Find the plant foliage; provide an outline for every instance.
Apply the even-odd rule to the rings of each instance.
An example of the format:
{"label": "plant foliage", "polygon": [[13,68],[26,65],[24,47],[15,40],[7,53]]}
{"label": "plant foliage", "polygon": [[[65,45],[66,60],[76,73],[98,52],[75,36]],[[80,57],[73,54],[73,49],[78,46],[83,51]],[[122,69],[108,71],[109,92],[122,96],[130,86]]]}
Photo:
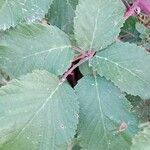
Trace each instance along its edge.
{"label": "plant foliage", "polygon": [[[150,117],[150,91],[150,32],[148,21],[150,18],[149,9],[150,3],[145,0],[141,1],[111,0],[43,0],[1,0],[0,3],[0,150],[106,150],[150,150],[150,129],[149,125]],[[142,23],[135,9],[140,8],[140,15],[146,15],[146,19]]]}

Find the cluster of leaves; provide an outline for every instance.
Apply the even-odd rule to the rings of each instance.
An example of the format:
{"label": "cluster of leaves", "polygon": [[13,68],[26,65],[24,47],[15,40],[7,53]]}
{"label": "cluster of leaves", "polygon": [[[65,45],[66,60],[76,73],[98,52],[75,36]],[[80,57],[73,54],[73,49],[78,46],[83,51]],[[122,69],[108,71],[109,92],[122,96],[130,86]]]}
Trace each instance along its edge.
{"label": "cluster of leaves", "polygon": [[[121,150],[146,150],[150,149],[150,126],[148,122],[150,118],[149,112],[150,104],[149,100],[150,96],[150,55],[148,51],[150,48],[150,30],[138,23],[136,17],[131,17],[125,21],[124,16],[125,7],[120,0],[42,0],[1,0],[0,3],[0,99],[0,150],[77,150],[81,149],[90,150]],[[65,78],[78,66],[83,76],[73,89]],[[144,124],[140,129],[139,126],[142,122]]]}

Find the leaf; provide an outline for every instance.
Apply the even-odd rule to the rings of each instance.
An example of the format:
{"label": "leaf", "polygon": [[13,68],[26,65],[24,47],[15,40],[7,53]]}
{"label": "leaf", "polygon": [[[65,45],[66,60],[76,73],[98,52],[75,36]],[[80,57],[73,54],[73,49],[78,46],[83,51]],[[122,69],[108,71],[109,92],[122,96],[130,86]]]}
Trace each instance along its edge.
{"label": "leaf", "polygon": [[150,121],[150,100],[144,100],[146,101],[142,101],[138,104],[139,105],[135,107],[134,110],[139,116],[141,124],[142,123]]}
{"label": "leaf", "polygon": [[106,47],[115,41],[116,37],[118,36],[120,31],[120,27],[123,26],[123,22],[124,22],[123,18],[123,14],[124,8],[122,2],[118,0],[92,0],[94,1],[88,0],[80,0],[76,12],[76,17],[74,22],[75,36],[78,43],[79,47],[86,51],[89,50],[93,50],[98,51]]}
{"label": "leaf", "polygon": [[10,78],[4,70],[0,69],[0,87],[5,85],[9,82]]}
{"label": "leaf", "polygon": [[132,142],[133,144],[131,150],[149,150],[150,148],[150,139],[149,141],[150,137],[150,126],[148,122],[148,125],[144,127],[143,131],[139,132],[133,139]]}
{"label": "leaf", "polygon": [[137,96],[129,95],[131,94],[126,94],[126,97],[125,95],[126,99],[131,103],[132,107],[133,105],[132,110],[134,107],[138,107],[139,103],[143,102],[144,101],[140,98],[142,97]]}
{"label": "leaf", "polygon": [[143,38],[149,35],[150,33],[149,29],[147,28],[142,24],[137,22],[136,24],[136,28],[139,33],[141,34],[140,37]]}
{"label": "leaf", "polygon": [[145,27],[143,24],[138,23],[136,24],[136,28],[140,33],[141,42],[140,45],[142,45],[146,50],[150,51],[150,29]]}
{"label": "leaf", "polygon": [[138,95],[145,99],[150,98],[150,71],[149,67],[150,61],[150,57],[149,53],[144,50],[144,49],[133,44],[134,45],[127,43],[120,43],[118,42],[111,45],[106,49],[96,54],[95,58],[91,61],[91,64],[96,71],[102,76],[104,76],[112,81],[123,91],[133,95]]}
{"label": "leaf", "polygon": [[75,145],[72,150],[81,150],[81,147],[79,145]]}
{"label": "leaf", "polygon": [[93,74],[93,71],[91,66],[88,65],[90,65],[89,62],[85,62],[87,63],[83,63],[83,64],[79,66],[80,72],[84,75],[89,75]]}
{"label": "leaf", "polygon": [[34,24],[30,25],[21,25],[14,29],[8,30],[5,32],[1,40],[0,41],[0,66],[2,67],[12,76],[18,77],[19,76],[27,73],[30,72],[35,69],[45,69],[57,75],[62,75],[71,65],[71,60],[72,62],[74,56],[74,52],[71,48],[71,45],[69,40],[67,36],[60,30],[56,27],[52,26],[45,26],[38,24]]}
{"label": "leaf", "polygon": [[[70,145],[69,145],[67,150],[81,150],[81,148],[78,144],[78,140],[79,139],[75,138],[73,139],[72,140],[72,141]],[[75,136],[76,138],[76,135]],[[65,148],[65,150],[66,150],[66,149]]]}
{"label": "leaf", "polygon": [[6,30],[5,29],[10,27],[13,26],[13,27],[20,23],[21,22],[27,21],[28,22],[32,22],[36,20],[42,19],[47,11],[48,11],[49,7],[53,0],[42,0],[44,1],[38,0],[1,0],[0,3],[0,29]]}
{"label": "leaf", "polygon": [[150,99],[146,100],[144,98],[144,100],[142,99],[138,96],[126,95],[126,98],[130,101],[132,106],[134,107],[132,107],[132,111],[134,111],[138,116],[140,123],[142,123],[149,122],[150,120]]}
{"label": "leaf", "polygon": [[132,16],[133,17],[129,17],[125,22],[122,28],[121,27],[121,31],[119,35],[119,39],[125,42],[135,43],[139,43],[140,41],[140,36],[139,38],[140,33],[136,30],[136,24],[137,20],[136,18]]}
{"label": "leaf", "polygon": [[77,98],[74,92],[69,85],[65,83],[61,84],[56,76],[46,71],[34,71],[33,73],[22,77],[18,80],[12,80],[10,84],[1,88],[0,89],[0,149],[3,150],[58,150],[62,150],[63,146],[68,144],[74,136],[76,128],[78,121],[78,105]]}
{"label": "leaf", "polygon": [[[80,110],[79,116],[78,135],[81,142],[81,146],[82,146],[84,150],[121,150],[130,150],[131,142],[131,138],[137,131],[137,117],[130,111],[130,107],[131,107],[129,103],[121,93],[119,89],[113,85],[110,81],[106,81],[105,79],[98,76],[93,77],[91,76],[86,76],[80,80],[78,84],[75,88],[77,94],[79,98]],[[126,127],[122,131],[118,130],[123,126]]]}
{"label": "leaf", "polygon": [[48,13],[46,16],[46,17],[48,20],[49,24],[55,25],[65,32],[70,35],[71,34],[73,34],[73,18],[74,20],[76,6],[78,2],[78,0],[54,0]]}

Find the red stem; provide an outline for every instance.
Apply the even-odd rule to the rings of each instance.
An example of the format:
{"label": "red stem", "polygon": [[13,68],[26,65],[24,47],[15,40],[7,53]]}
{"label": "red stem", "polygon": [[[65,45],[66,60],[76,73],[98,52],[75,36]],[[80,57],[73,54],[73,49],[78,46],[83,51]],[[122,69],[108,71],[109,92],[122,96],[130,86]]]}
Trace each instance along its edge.
{"label": "red stem", "polygon": [[78,67],[82,64],[89,60],[94,56],[95,52],[93,51],[90,51],[86,52],[80,56],[82,56],[82,59],[76,64],[71,67],[61,78],[61,82],[64,82],[69,75]]}

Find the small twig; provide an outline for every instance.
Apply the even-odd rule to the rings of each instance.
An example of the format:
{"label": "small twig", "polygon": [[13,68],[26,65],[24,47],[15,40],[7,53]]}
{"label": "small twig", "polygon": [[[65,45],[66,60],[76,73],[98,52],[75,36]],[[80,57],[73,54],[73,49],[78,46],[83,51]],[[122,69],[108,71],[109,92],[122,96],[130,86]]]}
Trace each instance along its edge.
{"label": "small twig", "polygon": [[80,56],[79,54],[78,56],[74,58],[73,62],[75,62],[82,59],[86,57],[89,52],[82,52]]}
{"label": "small twig", "polygon": [[84,55],[80,55],[76,57],[73,59],[73,62],[75,62],[84,58],[85,56]]}
{"label": "small twig", "polygon": [[81,55],[83,58],[76,64],[71,67],[61,78],[61,82],[64,82],[69,75],[78,67],[82,64],[89,60],[94,56],[95,52],[91,51],[89,51],[85,53],[84,52],[83,56]]}
{"label": "small twig", "polygon": [[125,6],[127,10],[131,7],[127,0],[121,0]]}

